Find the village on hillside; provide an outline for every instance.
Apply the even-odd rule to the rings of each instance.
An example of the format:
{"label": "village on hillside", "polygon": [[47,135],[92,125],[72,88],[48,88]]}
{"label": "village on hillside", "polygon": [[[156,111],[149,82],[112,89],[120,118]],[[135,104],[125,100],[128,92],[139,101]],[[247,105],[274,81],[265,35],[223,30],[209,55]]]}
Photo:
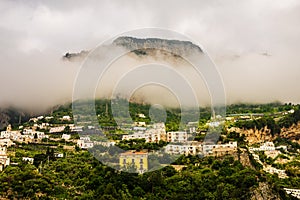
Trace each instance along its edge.
{"label": "village on hillside", "polygon": [[[106,132],[111,134],[117,131],[113,128],[105,127],[103,129],[92,126],[81,126],[75,125],[70,115],[56,116],[39,116],[32,118],[27,122],[15,127],[8,125],[5,130],[1,131],[0,138],[0,171],[4,171],[7,166],[25,164],[37,166],[38,171],[42,171],[45,164],[51,162],[51,159],[63,159],[75,151],[89,151],[97,158],[104,160],[111,156],[112,149],[117,147],[124,150],[113,156],[113,166],[119,169],[124,170],[134,169],[135,172],[144,173],[153,169],[153,161],[148,160],[153,154],[159,158],[170,156],[168,158],[183,156],[192,156],[221,158],[229,155],[241,160],[250,160],[252,164],[257,166],[266,173],[275,175],[280,179],[288,179],[290,174],[290,169],[286,171],[285,166],[293,162],[299,162],[299,149],[296,149],[290,145],[274,142],[270,139],[266,140],[260,140],[256,143],[249,144],[246,140],[249,135],[249,131],[237,133],[238,128],[232,126],[233,123],[257,120],[261,118],[262,114],[243,114],[229,115],[221,121],[217,122],[213,119],[206,121],[200,129],[197,122],[189,122],[185,125],[185,129],[174,131],[166,130],[166,126],[164,122],[152,123],[149,124],[144,122],[145,115],[138,112],[137,117],[141,121],[136,121],[132,124],[125,124],[127,131],[104,140],[103,137],[99,140],[98,136]],[[214,130],[214,127],[225,126],[226,134],[221,133],[219,141],[214,142],[205,139],[209,129]],[[283,188],[286,192],[300,199],[300,188]],[[170,163],[175,169],[181,170],[185,165],[172,164],[167,161],[160,166],[165,166]],[[274,114],[275,117],[281,117],[295,112],[292,110],[288,111]],[[245,154],[247,158],[242,159]],[[59,123],[50,123],[55,121]],[[207,127],[206,131],[203,127]]]}

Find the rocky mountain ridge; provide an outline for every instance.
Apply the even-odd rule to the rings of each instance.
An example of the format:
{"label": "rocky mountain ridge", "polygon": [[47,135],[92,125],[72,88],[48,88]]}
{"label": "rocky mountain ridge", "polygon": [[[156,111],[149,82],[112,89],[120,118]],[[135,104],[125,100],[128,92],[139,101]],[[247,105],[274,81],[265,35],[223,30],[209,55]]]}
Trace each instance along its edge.
{"label": "rocky mountain ridge", "polygon": [[[170,53],[175,56],[181,56],[199,53],[203,53],[203,50],[197,45],[189,41],[173,40],[157,38],[138,38],[126,36],[116,38],[111,45],[118,47],[122,47],[127,49],[133,52],[138,55],[147,55],[147,52],[155,50],[160,51],[164,51]],[[64,60],[73,61],[81,61],[88,55],[89,51],[85,50],[81,50],[83,51],[77,53],[73,53],[67,52],[63,57]]]}
{"label": "rocky mountain ridge", "polygon": [[[116,39],[113,41],[113,45],[124,47],[132,51],[140,51],[148,49],[161,50],[165,51],[170,52],[179,56],[182,55],[187,55],[193,53],[203,53],[202,49],[198,46],[189,41],[173,40],[164,39],[156,38],[139,38],[124,36],[125,37],[120,37]],[[140,52],[135,52],[138,53]]]}

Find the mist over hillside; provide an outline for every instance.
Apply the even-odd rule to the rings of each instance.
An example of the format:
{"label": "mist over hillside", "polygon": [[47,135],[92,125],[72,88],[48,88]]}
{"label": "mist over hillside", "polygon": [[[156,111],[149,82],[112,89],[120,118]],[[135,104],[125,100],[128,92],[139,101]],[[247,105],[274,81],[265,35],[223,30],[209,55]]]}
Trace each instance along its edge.
{"label": "mist over hillside", "polygon": [[[263,103],[276,101],[299,103],[300,99],[297,86],[299,85],[299,54],[300,50],[299,29],[299,1],[292,0],[284,1],[233,1],[225,3],[210,1],[192,1],[188,3],[169,1],[158,2],[150,1],[145,4],[139,1],[129,4],[123,2],[95,1],[94,4],[65,2],[56,3],[48,1],[30,1],[30,3],[4,0],[0,3],[3,10],[0,15],[2,20],[0,35],[0,55],[2,75],[0,81],[1,89],[0,108],[4,105],[14,105],[31,110],[39,111],[44,110],[54,105],[71,101],[74,82],[85,56],[99,44],[126,31],[147,27],[158,27],[180,33],[187,36],[205,52],[207,52],[220,72],[223,80],[226,92],[227,103],[246,102]],[[127,35],[125,39],[135,44],[149,37],[161,39],[158,35],[136,35]],[[145,58],[143,50],[139,55],[132,54],[130,58]],[[192,46],[187,39],[186,47]],[[163,38],[171,41],[177,38]],[[146,51],[147,54],[158,53]],[[141,39],[135,41],[134,37]]]}

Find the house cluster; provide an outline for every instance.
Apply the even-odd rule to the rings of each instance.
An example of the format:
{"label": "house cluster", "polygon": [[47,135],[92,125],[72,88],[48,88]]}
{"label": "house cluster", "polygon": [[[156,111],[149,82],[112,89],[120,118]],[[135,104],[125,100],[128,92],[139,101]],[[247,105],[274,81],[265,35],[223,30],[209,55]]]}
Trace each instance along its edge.
{"label": "house cluster", "polygon": [[300,189],[295,189],[285,188],[283,189],[287,192],[286,193],[291,195],[299,199],[300,199]]}
{"label": "house cluster", "polygon": [[11,139],[7,138],[0,138],[0,147],[3,146],[9,147],[15,145],[15,144]]}
{"label": "house cluster", "polygon": [[212,144],[206,143],[208,144],[203,144],[203,148],[202,150],[204,155],[215,156],[221,156],[235,153],[236,151],[237,153],[237,142],[235,141],[230,141],[230,142],[223,144]]}
{"label": "house cluster", "polygon": [[171,131],[173,132],[168,132],[167,135],[167,142],[178,143],[180,143],[187,142],[188,138],[187,132],[183,131]]}
{"label": "house cluster", "polygon": [[38,139],[42,139],[49,138],[49,137],[47,134],[46,136],[44,132],[36,131],[32,129],[23,129],[23,135],[27,135],[32,139],[34,139],[36,137]]}
{"label": "house cluster", "polygon": [[32,142],[37,139],[42,139],[50,137],[43,132],[37,131],[36,131],[32,129],[24,129],[22,132],[18,130],[16,131],[14,131],[12,130],[10,124],[5,131],[1,131],[0,138],[0,143],[4,143],[5,144],[9,147],[9,146],[14,145],[13,141],[22,142],[29,143],[27,142]]}
{"label": "house cluster", "polygon": [[230,121],[234,122],[241,121],[253,120],[258,119],[264,116],[264,114],[262,113],[242,113],[238,114],[231,114],[227,115],[225,119],[227,120],[225,121]]}
{"label": "house cluster", "polygon": [[[49,131],[49,133],[60,133],[64,132],[67,126],[63,125],[64,126],[51,127]],[[82,132],[83,130],[83,126],[76,126],[73,124],[69,124],[70,132]]]}
{"label": "house cluster", "polygon": [[81,138],[77,140],[77,143],[78,147],[82,148],[83,149],[93,148],[94,146],[94,142],[90,140],[90,137],[88,136],[81,136],[83,137],[79,137]]}
{"label": "house cluster", "polygon": [[147,128],[142,126],[143,130],[139,129],[135,133],[127,135],[122,135],[122,140],[141,139],[145,139],[146,142],[159,142],[160,140],[165,141],[170,143],[164,148],[166,153],[175,155],[176,154],[195,155],[200,154],[216,156],[220,156],[229,154],[233,153],[237,151],[237,142],[230,142],[226,144],[203,144],[197,141],[189,141],[189,134],[185,131],[171,131],[166,133],[164,123],[155,123],[152,128],[146,129]]}
{"label": "house cluster", "polygon": [[272,174],[277,174],[279,178],[284,179],[284,178],[288,178],[287,174],[286,174],[285,170],[281,170],[273,167],[269,165],[265,166],[263,168],[264,171],[269,173]]}
{"label": "house cluster", "polygon": [[202,143],[194,141],[190,141],[182,144],[168,144],[165,148],[165,152],[169,154],[174,154],[179,155],[177,154],[192,155],[196,155],[201,153],[202,151]]}
{"label": "house cluster", "polygon": [[3,170],[6,166],[10,165],[10,159],[7,154],[7,148],[3,146],[0,146],[0,171],[4,171]]}
{"label": "house cluster", "polygon": [[221,156],[235,153],[237,150],[237,142],[231,142],[224,144],[207,144],[195,141],[184,141],[183,143],[177,144],[168,144],[165,149],[165,152],[169,154],[177,154],[192,155],[196,155],[201,154],[209,156]]}
{"label": "house cluster", "polygon": [[59,127],[54,127],[50,128],[49,133],[60,133],[64,131],[65,130],[65,126],[57,126]]}
{"label": "house cluster", "polygon": [[283,145],[275,147],[274,143],[272,142],[266,142],[262,144],[259,148],[249,147],[249,150],[252,151],[273,151],[277,150],[282,149],[285,151],[287,150],[287,146],[281,146]]}
{"label": "house cluster", "polygon": [[[263,170],[271,174],[277,174],[279,178],[285,179],[283,178],[288,178],[287,174],[286,174],[285,170],[281,170],[273,167],[264,163],[260,160],[259,155],[254,152],[257,151],[264,151],[266,155],[273,157],[273,159],[277,155],[281,153],[277,150],[275,150],[279,147],[275,147],[274,143],[272,142],[266,142],[263,144],[258,148],[255,148],[249,147],[249,151],[257,162],[263,166]],[[279,150],[280,149],[282,148],[285,149],[285,146],[280,146]]]}
{"label": "house cluster", "polygon": [[122,140],[141,139],[145,139],[146,142],[158,142],[161,140],[166,141],[166,134],[165,127],[164,123],[157,123],[152,126],[152,127],[148,129],[145,127],[139,127],[137,126],[133,127],[133,130],[136,131],[132,134],[124,135],[122,136]]}
{"label": "house cluster", "polygon": [[82,149],[87,149],[95,147],[93,146],[96,145],[100,145],[108,147],[113,146],[117,143],[113,141],[93,141],[89,138],[91,137],[87,135],[85,136],[81,136],[80,139],[77,140],[77,146]]}
{"label": "house cluster", "polygon": [[[28,143],[28,142],[32,142],[35,138],[36,134],[38,135],[36,139],[47,137],[48,136],[45,136],[43,132],[30,131],[26,132],[25,130],[25,134],[22,134],[21,131],[15,131],[11,130],[11,126],[9,125],[6,130],[7,131],[1,131],[0,138],[1,143],[7,143],[9,147],[10,146],[14,144],[12,141],[23,142]],[[7,140],[2,140],[5,139]],[[10,139],[11,141],[9,141]]]}
{"label": "house cluster", "polygon": [[[45,116],[47,117],[41,116],[37,116],[39,117],[30,118],[29,122],[30,121],[32,121],[36,123],[37,122],[40,120],[46,119],[44,120],[50,120],[54,118],[53,116]],[[71,116],[67,115],[62,117],[61,116],[60,120],[65,121],[70,121],[72,120]]]}

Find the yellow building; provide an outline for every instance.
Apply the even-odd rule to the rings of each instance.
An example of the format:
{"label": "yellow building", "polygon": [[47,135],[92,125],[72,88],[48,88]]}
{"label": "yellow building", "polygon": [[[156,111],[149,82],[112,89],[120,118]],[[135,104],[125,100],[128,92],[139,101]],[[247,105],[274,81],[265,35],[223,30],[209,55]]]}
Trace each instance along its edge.
{"label": "yellow building", "polygon": [[120,155],[119,162],[120,166],[127,169],[131,166],[134,166],[137,172],[142,173],[146,172],[148,169],[148,153],[140,152],[134,152],[128,151],[130,152],[121,153]]}

